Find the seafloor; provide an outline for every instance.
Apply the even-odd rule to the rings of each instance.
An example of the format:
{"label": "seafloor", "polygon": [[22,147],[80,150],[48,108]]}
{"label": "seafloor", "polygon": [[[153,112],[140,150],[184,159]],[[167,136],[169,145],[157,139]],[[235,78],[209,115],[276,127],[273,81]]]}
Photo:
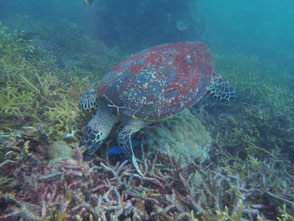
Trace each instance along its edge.
{"label": "seafloor", "polygon": [[[130,164],[119,156],[109,155],[105,152],[115,145],[116,128],[93,160],[88,162],[83,161],[84,147],[80,146],[83,129],[93,113],[82,112],[76,107],[80,97],[90,84],[98,81],[117,64],[128,56],[117,49],[106,47],[104,43],[91,40],[75,26],[64,21],[54,27],[46,28],[41,24],[32,26],[23,26],[15,24],[12,30],[0,24],[0,206],[0,220],[257,220],[293,220],[294,206],[294,96],[293,91],[287,88],[287,73],[282,72],[278,67],[257,57],[248,57],[244,55],[227,55],[213,54],[215,71],[229,79],[236,89],[238,97],[230,102],[220,102],[208,96],[195,106],[189,109],[190,113],[181,115],[169,122],[157,123],[141,131],[135,138],[151,142],[142,142],[136,150],[136,154],[145,179],[136,174]],[[181,158],[172,153],[176,150],[171,148],[184,148],[202,153],[197,157],[184,158],[190,155],[189,151],[179,151]],[[191,133],[184,139],[178,138],[185,133]],[[177,139],[169,145],[170,138]]]}

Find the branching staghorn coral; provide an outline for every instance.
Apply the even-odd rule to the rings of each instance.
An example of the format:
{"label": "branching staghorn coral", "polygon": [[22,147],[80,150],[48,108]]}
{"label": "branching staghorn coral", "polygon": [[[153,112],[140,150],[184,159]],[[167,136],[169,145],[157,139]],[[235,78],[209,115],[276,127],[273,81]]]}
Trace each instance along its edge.
{"label": "branching staghorn coral", "polygon": [[[8,34],[7,28],[0,24],[0,87],[0,112],[3,116],[1,129],[6,130],[7,126],[11,125],[15,128],[15,118],[23,125],[40,125],[44,131],[48,133],[52,139],[56,140],[60,138],[70,138],[76,141],[77,137],[76,133],[83,115],[78,109],[77,104],[81,95],[89,86],[89,78],[93,81],[98,81],[108,71],[115,65],[121,61],[122,57],[118,50],[107,48],[103,42],[94,41],[84,34],[75,25],[71,24],[67,21],[63,21],[54,25],[50,28],[46,27],[42,24],[31,25],[26,17],[23,24],[19,25],[17,20],[11,22],[11,27],[16,26],[23,31],[9,31],[13,34]],[[51,43],[56,46],[50,47]],[[88,55],[92,59],[87,59]],[[78,56],[74,58],[71,56]]]}
{"label": "branching staghorn coral", "polygon": [[[0,47],[1,45],[0,70],[1,74],[0,79],[0,83],[1,87],[0,92],[0,111],[3,116],[2,120],[3,122],[2,129],[6,128],[5,126],[10,124],[9,119],[15,121],[15,117],[19,119],[19,124],[41,125],[46,132],[52,137],[57,136],[64,138],[67,134],[71,134],[78,129],[75,123],[80,115],[77,105],[78,98],[88,85],[88,80],[77,78],[77,74],[73,75],[73,72],[68,70],[67,72],[70,76],[67,84],[61,81],[57,73],[59,69],[55,66],[52,57],[39,57],[33,55],[37,50],[32,47],[29,41],[21,40],[21,32],[16,32],[12,34],[7,34],[5,28],[1,24],[0,29]],[[60,71],[64,75],[66,73]]]}
{"label": "branching staghorn coral", "polygon": [[[290,187],[293,186],[292,171],[284,157],[273,152],[268,161],[263,162],[255,159],[253,164],[249,159],[245,163],[228,155],[218,155],[218,162],[195,165],[192,161],[188,166],[183,167],[175,160],[159,152],[155,153],[154,157],[145,158],[145,154],[142,146],[142,159],[138,161],[144,174],[144,179],[135,173],[127,161],[111,164],[108,158],[103,159],[96,156],[92,162],[83,162],[83,156],[84,148],[76,144],[70,145],[74,152],[72,159],[58,160],[49,164],[45,151],[48,147],[47,138],[42,132],[33,128],[25,128],[14,132],[9,136],[1,137],[1,153],[5,156],[0,165],[0,172],[3,178],[0,183],[1,190],[6,191],[0,193],[0,201],[2,205],[0,219],[12,219],[19,216],[25,220],[57,220],[62,217],[67,220],[83,219],[122,220],[196,220],[219,220],[223,219],[236,220],[245,219],[252,220],[257,217],[272,218],[267,212],[274,210],[267,202],[275,203],[276,207],[288,204],[288,214],[292,212],[292,204],[294,197]],[[284,209],[280,214],[276,208],[274,216],[286,214]],[[225,151],[216,146],[215,153]],[[246,172],[240,172],[241,168]]]}

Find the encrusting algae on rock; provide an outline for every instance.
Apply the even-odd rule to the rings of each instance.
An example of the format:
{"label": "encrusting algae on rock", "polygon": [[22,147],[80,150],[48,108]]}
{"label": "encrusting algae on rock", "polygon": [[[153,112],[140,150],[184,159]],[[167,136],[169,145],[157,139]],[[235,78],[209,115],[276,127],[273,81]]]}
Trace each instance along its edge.
{"label": "encrusting algae on rock", "polygon": [[52,164],[55,162],[59,161],[63,161],[71,159],[74,153],[74,150],[70,147],[69,147],[67,143],[63,141],[55,141],[48,147],[47,152],[48,157],[50,160],[50,164]]}

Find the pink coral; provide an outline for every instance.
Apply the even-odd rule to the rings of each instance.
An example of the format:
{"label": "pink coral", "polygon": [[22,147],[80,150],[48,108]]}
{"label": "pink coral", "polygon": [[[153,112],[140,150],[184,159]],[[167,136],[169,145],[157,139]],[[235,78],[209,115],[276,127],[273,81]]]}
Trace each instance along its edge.
{"label": "pink coral", "polygon": [[[261,200],[265,193],[267,197],[289,203],[294,198],[293,194],[287,186],[281,186],[278,180],[273,176],[272,180],[267,180],[268,184],[274,181],[278,187],[275,192],[261,189],[265,184],[260,183],[258,177],[260,172],[266,174],[270,172],[268,165],[275,165],[278,159],[274,157],[270,160],[260,164],[259,171],[250,170],[246,171],[250,176],[233,175],[233,170],[229,167],[210,163],[206,165],[196,164],[192,161],[188,166],[183,167],[171,158],[158,152],[152,157],[145,158],[145,153],[141,147],[142,158],[139,164],[145,177],[143,178],[133,171],[127,161],[111,164],[108,158],[102,159],[97,156],[90,162],[83,162],[83,154],[85,150],[77,144],[70,145],[74,150],[74,155],[72,159],[56,162],[51,165],[42,152],[43,148],[48,144],[39,136],[27,138],[21,135],[2,138],[1,143],[3,148],[8,154],[3,154],[7,157],[0,165],[0,170],[4,176],[1,181],[0,204],[0,220],[57,220],[63,218],[67,220],[76,220],[80,218],[87,220],[190,220],[195,216],[200,220],[204,220],[208,217],[224,217],[225,206],[230,208],[230,214],[237,213],[242,210],[243,216],[252,220],[263,211],[271,210],[269,206],[258,202],[266,202]],[[270,171],[291,184],[291,182],[287,177],[286,168],[282,171]]]}

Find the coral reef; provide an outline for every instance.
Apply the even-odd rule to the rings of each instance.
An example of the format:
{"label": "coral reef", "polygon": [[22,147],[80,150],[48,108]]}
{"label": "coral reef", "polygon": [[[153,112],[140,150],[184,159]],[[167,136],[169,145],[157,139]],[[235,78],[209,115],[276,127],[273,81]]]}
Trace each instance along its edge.
{"label": "coral reef", "polygon": [[[285,73],[281,73],[277,68],[270,64],[257,58],[249,58],[245,56],[214,56],[215,70],[231,79],[238,92],[238,97],[233,103],[214,103],[210,97],[202,101],[201,107],[194,107],[191,111],[203,123],[213,136],[214,142],[221,148],[225,150],[221,155],[225,155],[228,160],[222,160],[226,168],[231,167],[231,172],[235,170],[234,174],[238,174],[242,177],[256,181],[249,186],[257,187],[258,191],[264,195],[257,200],[268,206],[276,205],[280,202],[286,203],[289,207],[292,214],[293,212],[293,200],[287,201],[293,194],[290,189],[293,188],[293,178],[285,173],[284,175],[278,174],[273,176],[272,172],[279,173],[286,170],[279,164],[288,163],[293,166],[293,157],[294,133],[293,129],[294,123],[294,100],[293,93],[286,85],[285,80],[287,77]],[[281,196],[284,184],[278,178],[282,176],[288,190],[286,195]],[[275,210],[275,215],[266,214],[267,219],[272,218],[280,212]],[[280,161],[279,156],[285,154],[284,159]],[[272,169],[265,170],[261,169],[267,166]],[[290,161],[288,161],[286,156],[289,156]],[[254,171],[248,174],[248,170]],[[259,174],[260,170],[264,171]],[[218,155],[215,159],[219,159]]]}
{"label": "coral reef", "polygon": [[25,125],[29,122],[30,125],[37,125],[42,126],[45,131],[50,135],[54,136],[59,135],[63,137],[72,131],[77,130],[77,119],[79,116],[79,111],[76,102],[77,97],[73,96],[74,92],[78,97],[83,92],[81,91],[89,85],[87,79],[80,79],[72,77],[72,84],[66,84],[60,80],[57,74],[60,70],[54,65],[54,61],[52,57],[38,57],[33,54],[38,53],[36,49],[30,45],[30,43],[21,38],[21,32],[16,32],[9,34],[5,33],[5,28],[1,24],[0,29],[0,46],[1,50],[0,65],[0,83],[1,87],[0,92],[0,109],[2,117],[1,130],[7,130],[7,126],[17,124],[12,127],[17,127],[17,125]]}
{"label": "coral reef", "polygon": [[160,123],[146,129],[145,132],[148,136],[146,140],[147,145],[152,149],[157,150],[179,161],[184,166],[193,160],[197,160],[202,162],[210,158],[208,154],[211,144],[212,140],[209,134],[199,120],[197,120],[195,116],[191,114],[189,110],[185,110],[184,112],[172,118]]}
{"label": "coral reef", "polygon": [[222,103],[216,102],[209,98],[202,100],[200,107],[194,107],[191,111],[206,127],[217,143],[228,150],[240,156],[244,159],[247,155],[247,149],[252,154],[262,158],[265,157],[264,153],[268,153],[272,150],[277,149],[289,154],[290,159],[294,160],[294,153],[293,149],[294,143],[294,111],[294,94],[287,85],[287,75],[271,64],[254,57],[252,58],[239,55],[229,56],[214,56],[214,63],[215,71],[231,79],[237,91],[238,97],[234,102],[228,103]]}
{"label": "coral reef", "polygon": [[248,104],[258,104],[265,107],[269,106],[276,109],[289,110],[293,110],[294,106],[293,99],[294,101],[294,96],[293,91],[290,90],[290,86],[288,80],[289,77],[287,73],[280,71],[280,68],[269,62],[260,60],[258,57],[248,57],[244,55],[232,55],[228,56],[222,55],[214,55],[214,67],[217,72],[222,75],[225,76],[233,82],[238,91],[239,98],[248,102]]}
{"label": "coral reef", "polygon": [[[96,156],[92,162],[83,162],[83,154],[85,150],[77,144],[70,145],[74,152],[73,158],[48,164],[46,152],[48,138],[40,131],[33,128],[24,128],[13,132],[10,136],[1,137],[1,151],[5,157],[0,165],[1,177],[1,183],[0,202],[2,206],[0,210],[0,220],[13,220],[19,218],[26,220],[85,220],[190,220],[194,219],[203,220],[240,220],[242,216],[250,220],[258,215],[262,220],[269,217],[275,204],[282,203],[293,206],[294,194],[289,186],[293,186],[292,171],[290,163],[277,153],[271,153],[269,159],[261,162],[254,158],[246,161],[239,161],[219,147],[215,147],[216,163],[200,164],[191,163],[187,166],[183,167],[167,155],[158,152],[151,158],[145,158],[145,153],[143,149],[140,164],[145,177],[143,178],[136,174],[126,161],[112,165],[106,156],[105,160]],[[198,179],[203,179],[200,184]],[[286,208],[283,213],[286,214]]]}
{"label": "coral reef", "polygon": [[[168,121],[152,125],[144,131],[146,139],[135,152],[144,175],[144,179],[137,175],[126,161],[115,161],[103,151],[90,162],[83,162],[84,147],[75,142],[80,140],[84,125],[91,116],[80,112],[76,106],[79,98],[91,82],[99,80],[102,76],[118,59],[118,53],[99,42],[90,43],[75,27],[69,25],[61,32],[55,29],[56,37],[38,25],[24,32],[16,31],[8,32],[4,26],[0,24],[0,215],[0,220],[251,220],[293,220],[294,208],[293,178],[294,142],[294,96],[292,91],[286,87],[284,73],[257,58],[249,58],[245,56],[215,56],[214,65],[217,72],[231,79],[238,92],[238,98],[230,103],[217,102],[208,96],[198,105]],[[109,147],[116,142],[111,135],[105,145]],[[79,57],[80,61],[74,57],[67,57],[68,53]],[[71,42],[61,41],[71,36]],[[170,151],[164,149],[165,143],[169,145]],[[84,47],[83,53],[79,53],[79,47]]]}
{"label": "coral reef", "polygon": [[[89,85],[89,78],[93,75],[91,71],[97,71],[93,69],[86,70],[82,68],[83,59],[75,67],[67,67],[60,69],[56,60],[49,52],[45,51],[46,47],[40,48],[39,45],[33,46],[34,41],[23,39],[29,33],[33,33],[27,30],[8,33],[7,28],[0,24],[0,87],[0,112],[2,116],[0,129],[9,132],[9,128],[15,128],[21,125],[40,126],[53,140],[64,139],[71,139],[76,140],[81,135],[74,132],[83,131],[80,127],[84,114],[80,112],[77,106],[77,102],[79,98]],[[87,46],[93,50],[89,52],[97,53],[101,58],[96,60],[97,66],[101,70],[91,80],[96,81],[103,76],[101,71],[106,71],[106,65],[109,69],[110,57],[116,53],[108,49],[101,43],[94,42],[83,36],[84,41],[93,42]],[[74,32],[74,30],[68,31],[64,30],[64,38]],[[94,63],[94,56],[91,61]],[[38,36],[43,36],[40,32]],[[80,56],[88,56],[84,54]]]}
{"label": "coral reef", "polygon": [[87,77],[97,80],[107,73],[119,63],[126,58],[127,54],[123,54],[116,48],[109,48],[101,41],[95,41],[85,34],[83,30],[77,25],[65,19],[61,19],[52,23],[37,21],[32,22],[29,17],[18,15],[7,20],[6,23],[12,29],[22,30],[21,36],[23,39],[30,40],[33,47],[44,49],[47,53],[50,52],[55,56],[57,65],[61,68],[67,67],[74,68],[80,68],[79,77],[82,78]]}

